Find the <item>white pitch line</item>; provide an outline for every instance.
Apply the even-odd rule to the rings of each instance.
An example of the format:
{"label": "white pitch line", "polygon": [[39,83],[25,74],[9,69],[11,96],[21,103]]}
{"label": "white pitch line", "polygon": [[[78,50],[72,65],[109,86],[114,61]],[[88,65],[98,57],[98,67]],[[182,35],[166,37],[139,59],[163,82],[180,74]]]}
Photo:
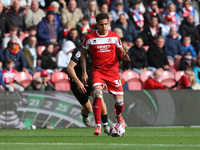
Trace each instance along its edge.
{"label": "white pitch line", "polygon": [[200,147],[200,145],[196,145],[188,144],[189,145],[183,144],[185,145],[179,144],[132,144],[116,143],[117,144],[113,143],[0,143],[0,145],[62,145],[66,146],[68,145],[72,145],[76,146],[77,145],[88,146],[86,145],[93,146],[98,145],[117,146],[121,145],[126,146],[146,146],[150,147],[148,146],[153,147]]}

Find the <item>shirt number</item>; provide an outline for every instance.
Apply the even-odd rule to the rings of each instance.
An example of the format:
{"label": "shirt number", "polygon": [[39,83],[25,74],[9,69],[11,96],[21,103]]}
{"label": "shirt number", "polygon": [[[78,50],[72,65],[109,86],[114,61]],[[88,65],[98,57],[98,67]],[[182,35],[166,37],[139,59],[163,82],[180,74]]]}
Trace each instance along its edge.
{"label": "shirt number", "polygon": [[122,85],[121,82],[121,80],[114,80],[114,81],[116,85],[114,86],[118,87]]}

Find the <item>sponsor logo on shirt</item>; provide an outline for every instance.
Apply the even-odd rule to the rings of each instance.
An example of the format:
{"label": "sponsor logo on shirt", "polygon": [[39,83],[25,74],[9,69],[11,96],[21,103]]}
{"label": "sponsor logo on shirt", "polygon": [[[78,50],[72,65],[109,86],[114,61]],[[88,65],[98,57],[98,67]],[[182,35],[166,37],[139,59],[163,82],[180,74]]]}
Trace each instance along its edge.
{"label": "sponsor logo on shirt", "polygon": [[98,48],[97,52],[101,52],[99,53],[104,52],[110,52],[110,45],[99,45],[98,47],[97,45],[97,50]]}

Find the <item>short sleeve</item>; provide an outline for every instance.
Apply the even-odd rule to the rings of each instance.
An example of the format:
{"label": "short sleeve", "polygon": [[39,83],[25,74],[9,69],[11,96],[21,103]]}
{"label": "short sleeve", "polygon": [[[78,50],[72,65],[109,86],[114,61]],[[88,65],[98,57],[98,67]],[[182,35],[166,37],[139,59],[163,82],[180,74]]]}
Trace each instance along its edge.
{"label": "short sleeve", "polygon": [[83,47],[82,45],[83,48],[88,50],[89,48],[90,43],[89,40],[89,39],[87,35],[86,36],[83,42]]}
{"label": "short sleeve", "polygon": [[80,59],[81,55],[81,51],[77,50],[76,49],[73,53],[72,58],[71,56],[71,60],[75,62],[75,63],[79,63],[78,62]]}
{"label": "short sleeve", "polygon": [[120,38],[116,33],[116,39],[115,44],[117,48],[118,48],[122,47],[122,43]]}

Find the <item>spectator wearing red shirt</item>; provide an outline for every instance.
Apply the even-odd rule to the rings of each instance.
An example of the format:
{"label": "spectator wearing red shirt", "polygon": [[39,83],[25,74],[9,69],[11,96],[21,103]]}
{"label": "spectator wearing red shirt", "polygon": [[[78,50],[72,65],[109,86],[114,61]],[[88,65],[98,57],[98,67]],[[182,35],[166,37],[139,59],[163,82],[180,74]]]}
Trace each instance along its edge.
{"label": "spectator wearing red shirt", "polygon": [[149,77],[145,83],[144,85],[144,89],[149,90],[165,89],[170,88],[167,86],[162,84],[160,79],[162,75],[162,71],[159,69],[158,69],[152,74],[154,75],[150,76]]}
{"label": "spectator wearing red shirt", "polygon": [[186,66],[184,72],[184,76],[183,74],[179,82],[178,89],[192,89],[191,85],[190,80],[189,78],[192,73],[192,67],[190,66]]}
{"label": "spectator wearing red shirt", "polygon": [[5,83],[5,88],[9,91],[24,91],[24,87],[17,82],[16,79],[17,69],[16,71],[13,67],[14,65],[14,61],[11,59],[7,59],[5,64],[5,68],[2,70],[4,83]]}

